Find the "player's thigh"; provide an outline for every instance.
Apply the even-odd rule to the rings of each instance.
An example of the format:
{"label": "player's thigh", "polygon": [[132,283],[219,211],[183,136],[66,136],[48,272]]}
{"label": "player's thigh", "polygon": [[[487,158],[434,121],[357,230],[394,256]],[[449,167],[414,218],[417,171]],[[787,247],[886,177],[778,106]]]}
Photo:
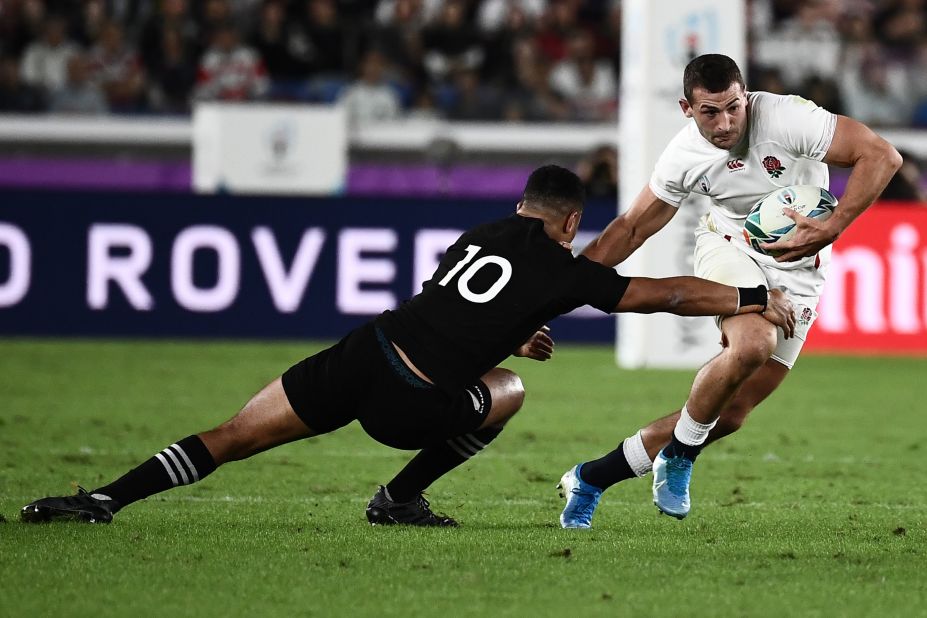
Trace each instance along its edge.
{"label": "player's thigh", "polygon": [[282,386],[295,414],[317,434],[324,434],[340,428],[355,420],[380,352],[372,324],[367,324],[351,332],[334,345],[295,364],[281,376]]}
{"label": "player's thigh", "polygon": [[[719,234],[705,231],[697,236],[695,256],[695,276],[737,287],[754,287],[762,284],[769,288],[782,287],[770,278],[770,273],[776,274],[774,269],[764,269],[748,255],[734,246],[732,242]],[[772,346],[772,356],[790,368],[801,348],[804,339],[803,332],[800,340],[796,341],[797,337],[786,340],[782,331],[757,314],[747,314],[725,318],[717,317],[716,321],[723,334],[725,344],[752,344],[764,348]],[[789,296],[795,303],[795,297]]]}
{"label": "player's thigh", "polygon": [[366,433],[380,443],[396,448],[408,450],[419,449],[473,431],[482,426],[494,405],[491,389],[483,382],[478,381],[464,388],[449,392],[433,385],[414,386],[387,375],[385,380],[374,382],[369,390],[370,395],[360,407],[359,420]]}
{"label": "player's thigh", "polygon": [[816,310],[819,300],[818,291],[823,287],[824,275],[813,265],[798,269],[779,269],[768,267],[764,268],[771,287],[783,290],[793,304],[796,320],[794,336],[786,340],[782,331],[778,329],[778,342],[772,358],[788,368],[792,368],[797,360],[810,330],[818,315]]}
{"label": "player's thigh", "polygon": [[768,285],[765,274],[758,264],[744,252],[736,248],[732,243],[723,236],[713,232],[704,231],[697,236],[694,260],[694,274],[698,277],[736,287],[754,287],[760,285]]}

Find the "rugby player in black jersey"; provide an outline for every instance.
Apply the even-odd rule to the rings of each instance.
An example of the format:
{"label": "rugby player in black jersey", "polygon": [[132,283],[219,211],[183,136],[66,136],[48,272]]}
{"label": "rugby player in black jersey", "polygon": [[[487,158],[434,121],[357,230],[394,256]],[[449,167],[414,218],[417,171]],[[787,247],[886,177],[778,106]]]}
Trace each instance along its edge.
{"label": "rugby player in black jersey", "polygon": [[571,171],[550,165],[532,172],[515,215],[468,230],[447,251],[433,276],[416,297],[355,330],[333,346],[298,363],[255,395],[234,417],[214,429],[179,440],[108,485],[75,496],[42,498],[22,508],[21,519],[30,522],[66,519],[107,523],[118,510],[155,493],[200,481],[219,466],[295,440],[331,432],[355,420],[378,442],[400,449],[421,449],[393,480],[378,489],[365,510],[370,523],[456,526],[454,519],[432,512],[422,493],[432,482],[485,448],[523,404],[524,388],[516,373],[495,366],[511,354],[544,360],[551,356],[553,344],[544,325],[551,319],[586,303],[603,311],[670,312],[681,315],[729,315],[758,311],[791,336],[795,321],[789,301],[776,289],[731,287],[689,276],[663,279],[629,278],[584,257],[574,257],[570,249],[585,203],[581,182]]}

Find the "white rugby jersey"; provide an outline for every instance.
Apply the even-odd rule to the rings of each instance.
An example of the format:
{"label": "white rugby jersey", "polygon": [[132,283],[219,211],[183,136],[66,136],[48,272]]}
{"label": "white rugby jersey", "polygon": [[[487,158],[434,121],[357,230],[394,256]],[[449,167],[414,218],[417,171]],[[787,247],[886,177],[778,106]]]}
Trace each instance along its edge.
{"label": "white rugby jersey", "polygon": [[[785,96],[762,92],[748,92],[748,141],[729,151],[715,147],[700,134],[693,119],[670,141],[658,159],[649,184],[655,196],[677,208],[691,192],[710,197],[709,212],[714,229],[732,240],[737,247],[748,252],[759,262],[789,268],[803,265],[812,258],[778,265],[774,259],[756,252],[743,240],[742,228],[745,217],[758,200],[777,188],[802,184],[829,188],[829,169],[822,160],[831,144],[836,126],[836,116],[812,102],[797,96]],[[829,253],[829,246],[822,253]]]}

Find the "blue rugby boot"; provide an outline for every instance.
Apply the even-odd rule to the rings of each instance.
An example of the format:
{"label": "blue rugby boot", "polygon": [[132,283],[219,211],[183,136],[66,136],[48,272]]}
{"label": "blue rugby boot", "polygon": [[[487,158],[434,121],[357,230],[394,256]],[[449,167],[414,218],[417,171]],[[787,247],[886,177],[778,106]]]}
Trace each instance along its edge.
{"label": "blue rugby boot", "polygon": [[653,463],[653,502],[661,512],[681,520],[686,517],[690,510],[690,503],[689,486],[693,464],[693,460],[680,456],[667,457],[662,450],[658,454]]}
{"label": "blue rugby boot", "polygon": [[580,463],[563,474],[557,487],[560,491],[560,497],[566,499],[566,504],[560,516],[560,522],[563,528],[569,528],[587,529],[591,528],[591,520],[603,492],[604,491],[583,481],[579,475]]}

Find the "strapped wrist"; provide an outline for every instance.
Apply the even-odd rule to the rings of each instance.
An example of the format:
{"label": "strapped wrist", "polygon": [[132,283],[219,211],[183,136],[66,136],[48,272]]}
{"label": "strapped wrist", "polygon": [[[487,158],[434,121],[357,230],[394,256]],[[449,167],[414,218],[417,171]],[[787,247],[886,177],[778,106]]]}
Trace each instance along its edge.
{"label": "strapped wrist", "polygon": [[748,307],[757,306],[761,307],[760,312],[765,311],[768,305],[769,292],[765,285],[760,285],[753,288],[738,287],[737,289],[739,296],[737,313],[741,313],[743,308]]}

